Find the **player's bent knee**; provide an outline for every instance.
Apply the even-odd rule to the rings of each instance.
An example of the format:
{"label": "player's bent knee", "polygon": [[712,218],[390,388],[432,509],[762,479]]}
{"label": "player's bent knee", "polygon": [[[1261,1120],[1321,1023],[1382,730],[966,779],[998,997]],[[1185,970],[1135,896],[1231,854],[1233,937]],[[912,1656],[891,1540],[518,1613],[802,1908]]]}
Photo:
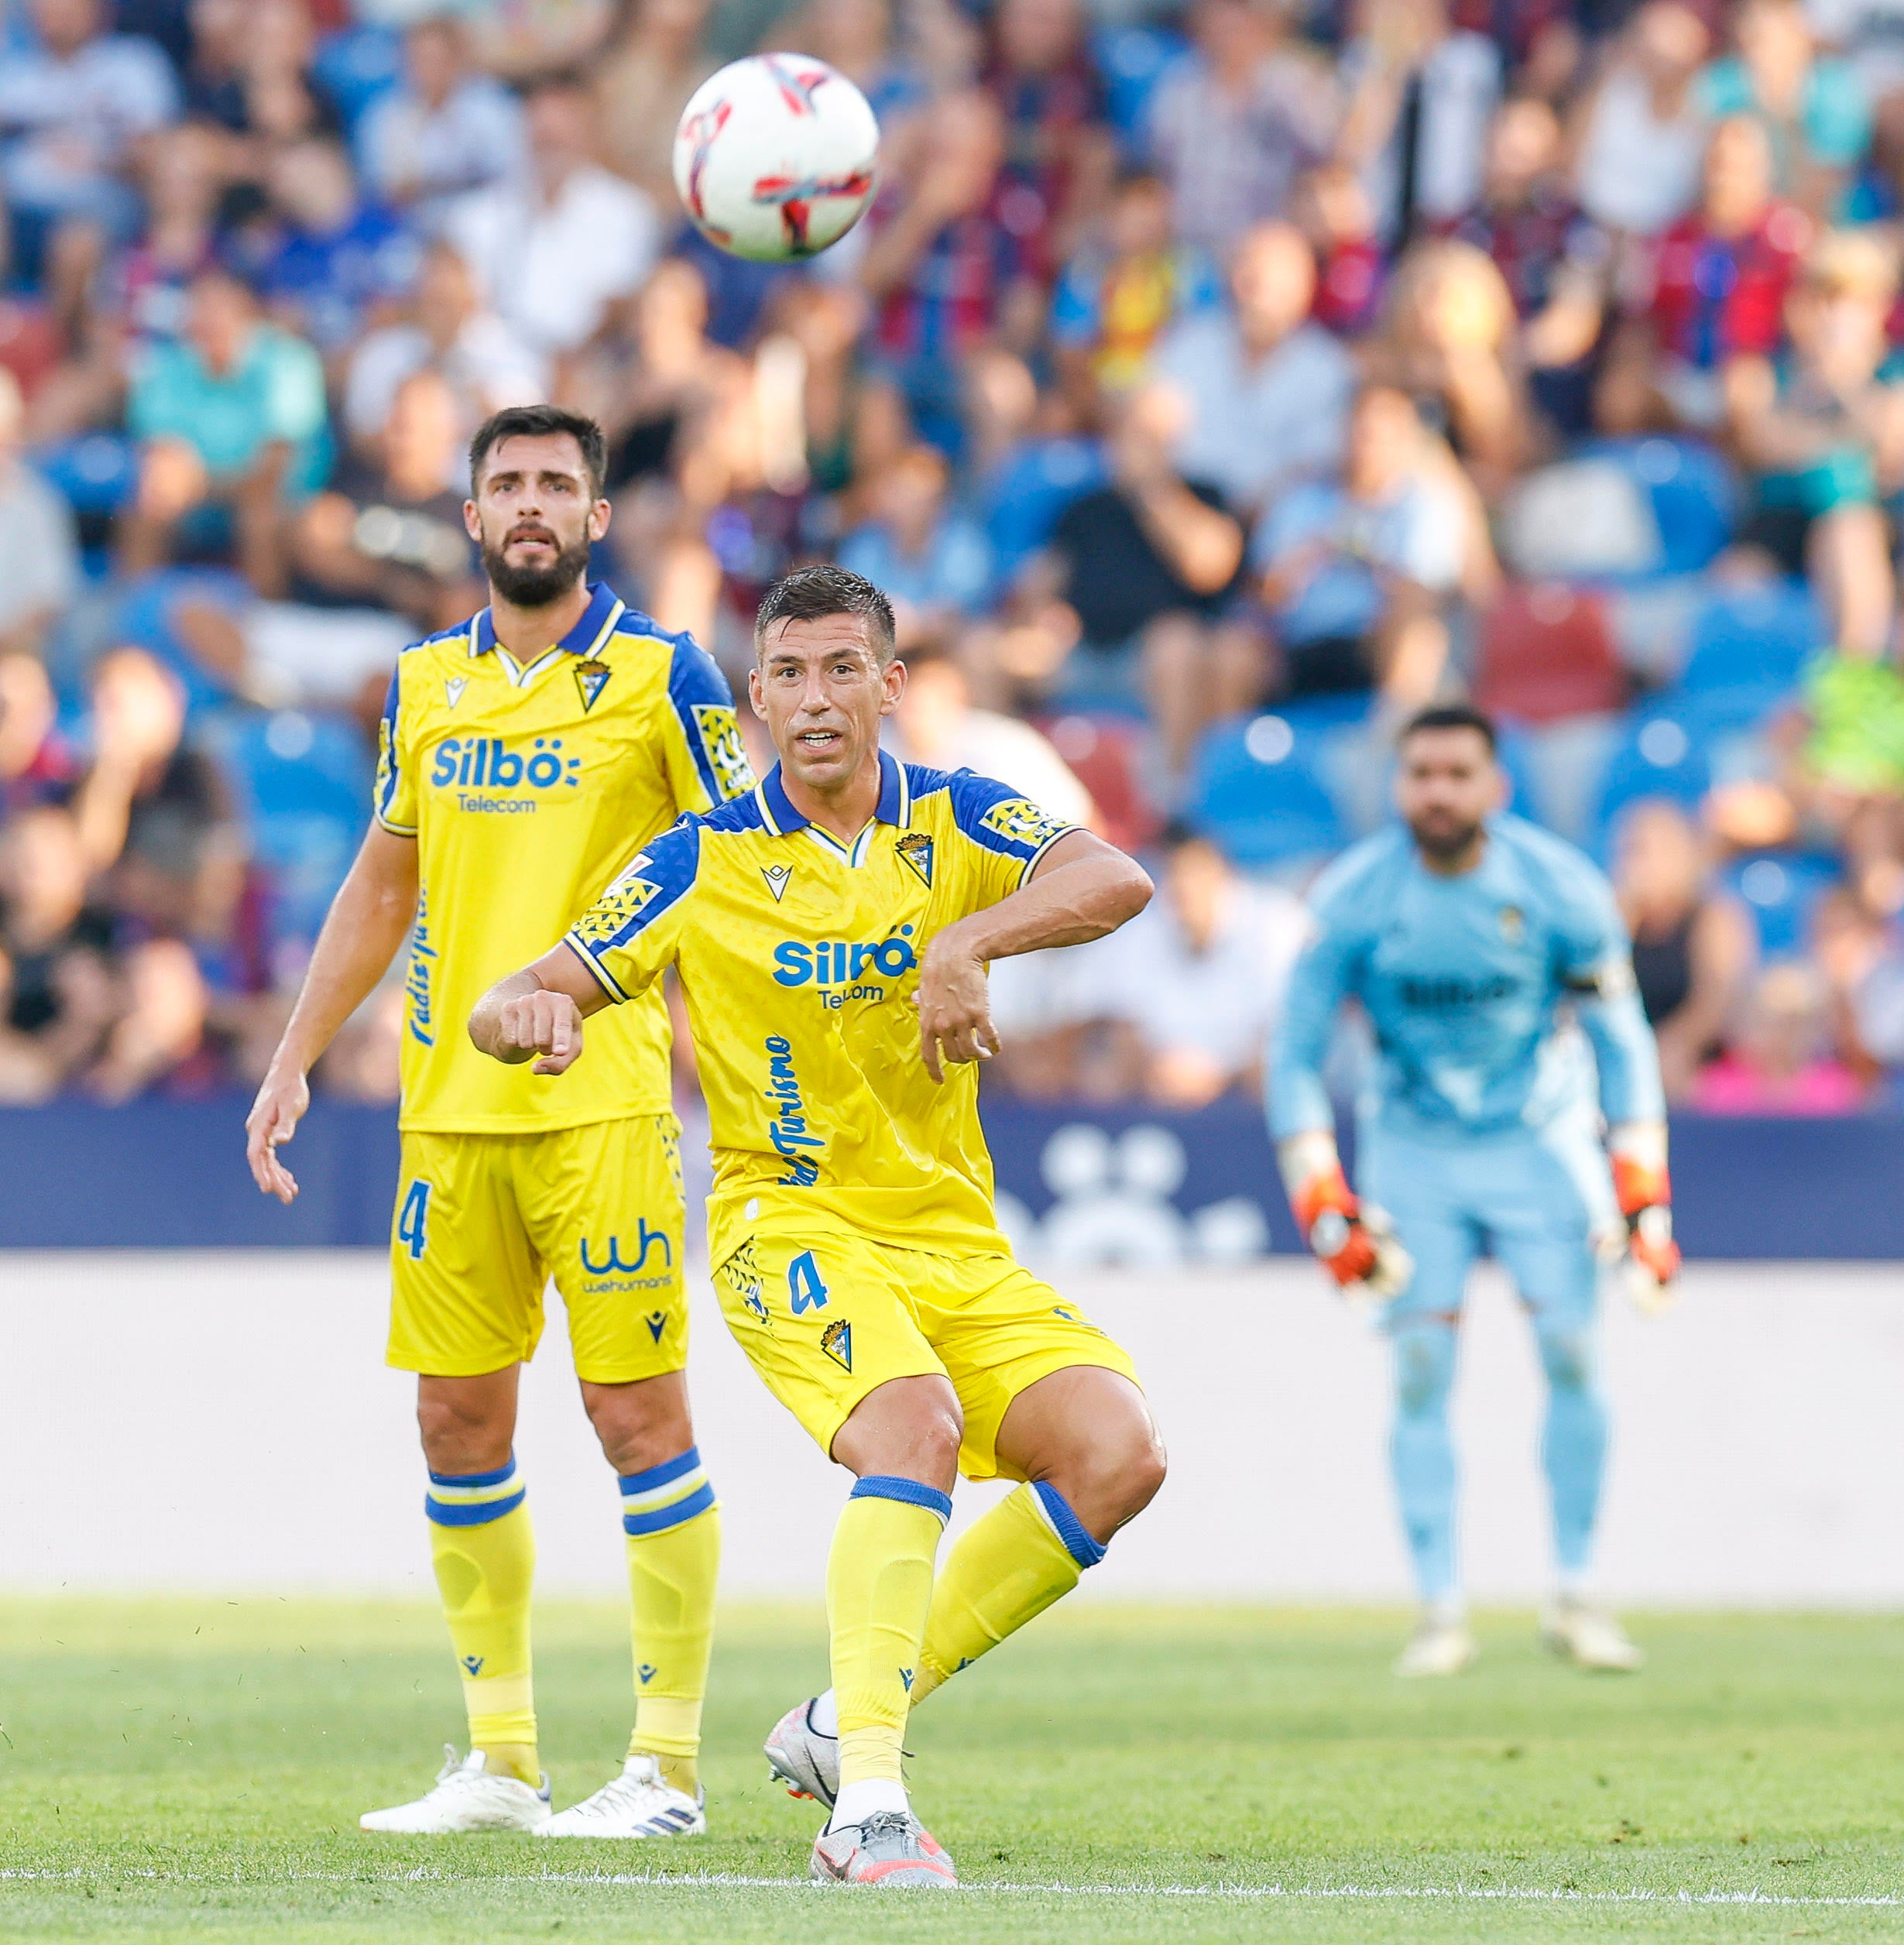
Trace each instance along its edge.
{"label": "player's bent knee", "polygon": [[833,1439],[830,1456],[862,1478],[870,1474],[897,1475],[948,1490],[956,1478],[959,1455],[964,1434],[963,1415],[955,1393],[947,1379],[924,1376],[888,1381],[863,1398]]}
{"label": "player's bent knee", "polygon": [[695,1443],[685,1373],[674,1372],[626,1383],[610,1384],[580,1381],[584,1404],[607,1460],[620,1476],[648,1471],[681,1455]]}
{"label": "player's bent knee", "polygon": [[1444,1407],[1452,1385],[1454,1357],[1454,1333],[1452,1329],[1439,1324],[1423,1328],[1410,1328],[1398,1333],[1395,1340],[1396,1392],[1398,1408],[1406,1416],[1430,1415]]}
{"label": "player's bent knee", "polygon": [[491,1470],[509,1462],[515,1424],[514,1373],[510,1372],[506,1384],[497,1382],[502,1374],[470,1379],[420,1378],[419,1384],[417,1422],[428,1469],[439,1473],[456,1475]]}
{"label": "player's bent knee", "polygon": [[1575,1391],[1590,1390],[1595,1381],[1595,1357],[1591,1333],[1588,1328],[1542,1329],[1537,1333],[1541,1362],[1549,1385],[1557,1389]]}

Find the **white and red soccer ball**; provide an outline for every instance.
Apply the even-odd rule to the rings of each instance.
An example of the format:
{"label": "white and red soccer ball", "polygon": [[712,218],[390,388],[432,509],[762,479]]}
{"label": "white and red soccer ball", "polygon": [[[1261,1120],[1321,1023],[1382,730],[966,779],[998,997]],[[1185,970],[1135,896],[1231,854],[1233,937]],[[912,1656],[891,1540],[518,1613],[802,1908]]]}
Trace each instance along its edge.
{"label": "white and red soccer ball", "polygon": [[862,214],[874,194],[878,142],[877,122],[866,99],[849,79],[816,58],[774,53],[736,60],[714,74],[691,98],[678,125],[673,150],[673,174],[683,205],[699,230],[722,250],[756,261],[781,261],[812,256],[840,239]]}

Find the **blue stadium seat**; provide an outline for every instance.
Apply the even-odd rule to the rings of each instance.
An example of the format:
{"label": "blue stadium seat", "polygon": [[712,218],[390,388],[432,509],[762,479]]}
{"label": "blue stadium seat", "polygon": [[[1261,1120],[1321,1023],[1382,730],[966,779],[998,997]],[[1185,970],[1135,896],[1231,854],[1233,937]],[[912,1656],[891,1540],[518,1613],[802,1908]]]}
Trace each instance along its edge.
{"label": "blue stadium seat", "polygon": [[1188,51],[1188,44],[1180,35],[1143,26],[1110,26],[1099,29],[1092,38],[1096,66],[1106,81],[1106,114],[1126,149],[1140,152],[1144,148],[1144,124],[1151,96],[1165,72]]}
{"label": "blue stadium seat", "polygon": [[1725,883],[1741,898],[1757,924],[1761,953],[1766,959],[1801,955],[1807,949],[1812,916],[1821,897],[1842,880],[1837,862],[1813,854],[1772,851],[1736,860],[1724,873]]}
{"label": "blue stadium seat", "polygon": [[36,451],[31,457],[36,470],[67,499],[77,515],[109,516],[116,513],[130,502],[137,484],[137,459],[132,442],[113,435],[97,432]]}
{"label": "blue stadium seat", "polygon": [[1825,646],[1826,619],[1806,588],[1780,582],[1765,587],[1716,592],[1701,606],[1692,624],[1690,652],[1677,684],[1680,695],[1706,705],[1732,696],[1734,714],[1763,704],[1763,713],[1798,689],[1806,664]]}
{"label": "blue stadium seat", "polygon": [[1703,570],[1729,542],[1740,499],[1737,481],[1724,459],[1710,448],[1695,441],[1653,437],[1642,439],[1593,441],[1580,448],[1580,456],[1614,460],[1627,470],[1645,495],[1653,512],[1662,545],[1661,575],[1673,576]]}
{"label": "blue stadium seat", "polygon": [[372,26],[359,26],[331,33],[319,43],[312,63],[315,79],[336,107],[348,130],[353,131],[363,111],[376,97],[397,84],[402,75],[403,62],[401,36],[391,29]]}
{"label": "blue stadium seat", "polygon": [[1603,858],[1607,854],[1614,824],[1621,811],[1635,802],[1662,797],[1694,811],[1712,784],[1710,763],[1698,724],[1684,721],[1676,712],[1657,708],[1636,713],[1609,756],[1592,825],[1595,849]]}
{"label": "blue stadium seat", "polygon": [[1331,794],[1315,767],[1311,746],[1282,714],[1270,713],[1219,725],[1209,733],[1198,753],[1189,805],[1189,818],[1244,866],[1268,866],[1325,856],[1341,848],[1349,836]]}
{"label": "blue stadium seat", "polygon": [[221,712],[205,724],[204,740],[223,763],[235,791],[256,859],[269,872],[277,899],[275,929],[280,938],[313,941],[362,835],[371,784],[371,760],[361,734],[347,719],[286,711],[268,715]]}

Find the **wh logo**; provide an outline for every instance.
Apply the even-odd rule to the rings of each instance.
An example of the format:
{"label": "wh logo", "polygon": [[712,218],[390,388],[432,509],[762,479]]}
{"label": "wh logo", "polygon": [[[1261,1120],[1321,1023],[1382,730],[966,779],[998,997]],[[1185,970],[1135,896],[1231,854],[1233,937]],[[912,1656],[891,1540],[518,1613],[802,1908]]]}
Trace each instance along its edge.
{"label": "wh logo", "polygon": [[636,1241],[639,1250],[633,1263],[625,1261],[620,1254],[619,1235],[609,1238],[606,1259],[599,1264],[591,1259],[589,1240],[585,1237],[580,1240],[579,1250],[581,1265],[586,1273],[597,1276],[614,1272],[633,1275],[644,1270],[650,1254],[657,1245],[661,1249],[663,1268],[672,1268],[671,1242],[664,1230],[650,1230],[643,1218],[639,1219]]}

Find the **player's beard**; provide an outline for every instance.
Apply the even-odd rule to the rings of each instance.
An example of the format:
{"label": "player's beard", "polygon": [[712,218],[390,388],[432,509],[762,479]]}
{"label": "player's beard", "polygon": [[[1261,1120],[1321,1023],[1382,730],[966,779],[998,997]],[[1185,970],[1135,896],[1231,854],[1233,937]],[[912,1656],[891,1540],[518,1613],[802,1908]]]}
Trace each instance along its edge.
{"label": "player's beard", "polygon": [[585,536],[571,546],[560,547],[554,560],[542,566],[520,566],[510,564],[506,558],[506,542],[494,548],[485,542],[482,549],[482,564],[492,590],[513,605],[531,609],[547,605],[571,591],[585,572],[590,554],[590,544]]}
{"label": "player's beard", "polygon": [[1429,858],[1442,864],[1453,863],[1470,852],[1480,837],[1482,827],[1477,822],[1453,826],[1442,826],[1425,829],[1419,824],[1410,823],[1411,833],[1419,849]]}

